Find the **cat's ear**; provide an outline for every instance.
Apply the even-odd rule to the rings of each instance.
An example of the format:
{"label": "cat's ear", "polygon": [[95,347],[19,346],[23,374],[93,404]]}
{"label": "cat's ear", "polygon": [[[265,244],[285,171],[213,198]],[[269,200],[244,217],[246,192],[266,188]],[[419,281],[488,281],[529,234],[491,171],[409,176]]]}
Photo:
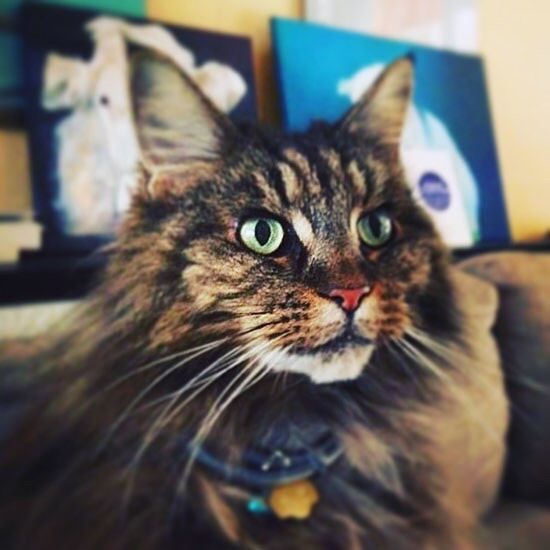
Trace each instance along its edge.
{"label": "cat's ear", "polygon": [[411,57],[404,57],[397,60],[387,67],[344,117],[337,127],[338,134],[351,134],[358,139],[370,143],[375,143],[393,148],[399,146],[401,136],[413,90],[414,76],[414,65]]}
{"label": "cat's ear", "polygon": [[228,117],[216,109],[208,98],[204,96],[197,86],[181,69],[168,59],[152,51],[141,51],[132,57],[130,71],[131,94],[136,131],[141,152],[142,162],[148,170],[156,171],[182,165],[193,160],[207,161],[219,158],[228,150],[236,133],[236,129]]}

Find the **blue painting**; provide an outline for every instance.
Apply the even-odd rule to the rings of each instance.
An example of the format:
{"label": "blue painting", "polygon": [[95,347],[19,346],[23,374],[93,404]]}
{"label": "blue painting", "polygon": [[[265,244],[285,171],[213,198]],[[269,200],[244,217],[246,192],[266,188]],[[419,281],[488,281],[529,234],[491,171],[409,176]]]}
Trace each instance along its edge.
{"label": "blue painting", "polygon": [[[460,54],[393,40],[350,32],[304,22],[282,19],[273,19],[272,30],[284,128],[291,131],[303,131],[315,120],[337,121],[376,79],[386,65],[405,55],[412,56],[415,62],[415,89],[402,139],[402,150],[405,168],[418,182],[418,195],[441,223],[439,228],[450,245],[463,246],[504,243],[510,240],[482,60],[478,56]],[[444,214],[442,205],[460,203],[460,208]]]}

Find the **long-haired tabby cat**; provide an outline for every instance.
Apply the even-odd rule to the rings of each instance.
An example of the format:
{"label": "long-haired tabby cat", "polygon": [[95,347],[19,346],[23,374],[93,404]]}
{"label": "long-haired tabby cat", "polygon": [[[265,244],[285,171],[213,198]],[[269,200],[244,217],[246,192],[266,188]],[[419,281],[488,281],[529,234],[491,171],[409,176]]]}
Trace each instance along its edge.
{"label": "long-haired tabby cat", "polygon": [[481,382],[484,364],[471,340],[472,329],[449,275],[446,253],[430,221],[413,201],[399,162],[399,140],[412,88],[413,63],[407,58],[396,60],[338,124],[315,126],[306,134],[281,137],[236,126],[210,104],[184,75],[168,61],[150,53],[140,53],[132,63],[131,86],[142,159],[138,187],[101,282],[78,321],[33,358],[10,362],[13,393],[23,377],[27,408],[1,450],[1,538],[3,548],[61,549],[252,548],[268,549],[467,548],[475,522],[492,501],[502,459],[502,431],[488,435],[483,409],[501,390],[498,383]]}

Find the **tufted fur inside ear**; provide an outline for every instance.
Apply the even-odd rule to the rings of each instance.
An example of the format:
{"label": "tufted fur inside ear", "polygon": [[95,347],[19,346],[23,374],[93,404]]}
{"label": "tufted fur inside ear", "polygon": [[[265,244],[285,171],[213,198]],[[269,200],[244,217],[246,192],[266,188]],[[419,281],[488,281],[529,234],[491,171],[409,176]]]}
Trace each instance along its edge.
{"label": "tufted fur inside ear", "polygon": [[187,75],[171,61],[153,52],[143,51],[134,56],[131,63],[131,94],[137,135],[142,157],[142,161],[146,168],[155,172],[159,169],[167,169],[182,165],[191,160],[212,160],[220,157],[229,147],[232,135],[237,132],[230,119],[214,107]]}
{"label": "tufted fur inside ear", "polygon": [[410,57],[403,57],[389,65],[344,117],[338,128],[339,133],[351,134],[358,139],[392,147],[398,147],[406,117],[408,106],[412,95],[414,66]]}

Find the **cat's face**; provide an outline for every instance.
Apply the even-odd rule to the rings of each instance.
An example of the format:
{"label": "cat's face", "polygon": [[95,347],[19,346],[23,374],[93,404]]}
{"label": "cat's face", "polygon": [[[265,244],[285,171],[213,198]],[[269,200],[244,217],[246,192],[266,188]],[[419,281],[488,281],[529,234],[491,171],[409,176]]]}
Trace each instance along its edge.
{"label": "cat's face", "polygon": [[154,232],[168,252],[166,258],[178,258],[154,291],[169,297],[151,335],[175,344],[192,336],[227,337],[252,358],[274,370],[301,372],[317,382],[353,379],[363,372],[377,344],[398,336],[423,313],[416,304],[429,289],[439,242],[430,222],[412,201],[398,162],[398,143],[412,84],[410,60],[396,62],[338,126],[282,141],[241,133],[212,108],[168,62],[146,55],[134,64],[133,82],[137,123],[147,171],[131,215],[132,227]]}

